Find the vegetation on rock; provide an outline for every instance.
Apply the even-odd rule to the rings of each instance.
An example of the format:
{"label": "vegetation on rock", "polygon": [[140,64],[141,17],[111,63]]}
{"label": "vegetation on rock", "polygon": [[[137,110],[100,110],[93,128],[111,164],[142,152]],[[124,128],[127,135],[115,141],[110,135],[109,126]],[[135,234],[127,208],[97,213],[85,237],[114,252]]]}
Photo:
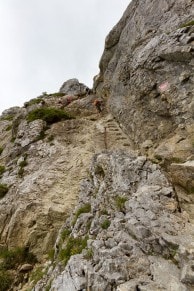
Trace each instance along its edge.
{"label": "vegetation on rock", "polygon": [[66,243],[66,245],[64,249],[61,249],[60,253],[59,254],[59,258],[62,262],[63,260],[64,265],[66,265],[71,256],[76,254],[80,254],[82,251],[82,250],[86,248],[87,244],[88,237],[82,238],[78,237],[78,238],[69,237]]}
{"label": "vegetation on rock", "polygon": [[49,94],[49,96],[56,97],[61,97],[65,95],[65,94],[61,92],[57,92],[55,93]]}
{"label": "vegetation on rock", "polygon": [[35,285],[43,276],[45,272],[44,273],[43,268],[42,266],[38,266],[35,270],[33,270],[32,274],[31,272],[30,280],[33,281],[33,285]]}
{"label": "vegetation on rock", "polygon": [[105,219],[102,223],[101,225],[102,229],[106,229],[110,226],[111,222],[107,219]]}
{"label": "vegetation on rock", "polygon": [[13,276],[9,273],[2,270],[0,270],[0,290],[3,291],[9,290],[13,282]]}
{"label": "vegetation on rock", "polygon": [[71,231],[70,229],[64,229],[61,234],[61,238],[63,241],[70,235]]}
{"label": "vegetation on rock", "polygon": [[193,26],[194,24],[194,20],[193,20],[191,21],[190,21],[181,25],[180,27],[182,28],[190,26]]}
{"label": "vegetation on rock", "polygon": [[33,253],[29,252],[28,248],[24,247],[20,247],[10,250],[5,249],[0,251],[0,290],[3,291],[10,290],[11,287],[14,281],[14,271],[21,265],[25,263],[31,264],[35,264],[37,262],[36,258]]}
{"label": "vegetation on rock", "polygon": [[24,173],[24,169],[28,164],[27,159],[27,155],[25,155],[24,158],[24,160],[19,163],[19,168],[18,173],[19,177],[22,177]]}
{"label": "vegetation on rock", "polygon": [[47,124],[52,124],[58,122],[62,120],[72,119],[72,116],[71,116],[63,110],[54,108],[49,107],[51,108],[42,108],[36,109],[30,112],[27,117],[27,121],[30,122],[34,121],[35,120],[40,119],[44,120]]}
{"label": "vegetation on rock", "polygon": [[43,98],[34,98],[24,104],[26,108],[27,107],[28,107],[32,105],[41,103],[42,99]]}
{"label": "vegetation on rock", "polygon": [[124,211],[125,205],[125,201],[126,203],[127,199],[126,197],[119,196],[118,195],[115,199],[116,206],[119,211]]}
{"label": "vegetation on rock", "polygon": [[75,218],[73,222],[73,226],[75,224],[79,216],[84,213],[89,213],[91,210],[91,204],[88,203],[84,205],[77,210],[75,214]]}
{"label": "vegetation on rock", "polygon": [[4,250],[0,252],[0,257],[2,260],[0,267],[1,269],[8,270],[17,268],[20,264],[26,263],[33,264],[37,262],[35,255],[33,253],[29,252],[29,249],[25,247],[20,247],[10,250]]}

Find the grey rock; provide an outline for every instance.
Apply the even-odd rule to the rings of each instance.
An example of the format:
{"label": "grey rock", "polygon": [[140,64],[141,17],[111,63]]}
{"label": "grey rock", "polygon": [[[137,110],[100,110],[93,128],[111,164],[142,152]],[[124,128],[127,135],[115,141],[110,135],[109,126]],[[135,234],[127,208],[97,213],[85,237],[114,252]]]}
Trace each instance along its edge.
{"label": "grey rock", "polygon": [[32,270],[33,269],[33,265],[29,264],[25,264],[20,267],[19,272],[28,272]]}
{"label": "grey rock", "polygon": [[[179,253],[179,245],[188,249],[187,243],[184,239],[185,235],[183,230],[183,237],[180,233],[184,227],[182,217],[177,211],[177,205],[172,188],[158,166],[151,163],[144,157],[140,157],[132,153],[118,151],[98,154],[93,159],[91,170],[91,178],[80,191],[80,198],[77,209],[85,202],[91,203],[91,213],[81,214],[71,233],[74,237],[82,235],[82,231],[88,224],[88,217],[92,220],[88,234],[90,238],[87,245],[91,255],[89,259],[84,258],[87,254],[87,249],[83,250],[81,255],[72,256],[63,272],[56,271],[52,290],[63,290],[67,286],[73,290],[86,289],[91,286],[92,290],[122,290],[147,290],[188,290],[184,283],[180,283],[180,271],[173,261],[181,262],[183,254]],[[124,193],[127,200],[123,206],[123,212],[118,212],[117,206],[118,193]],[[102,228],[102,222],[107,219],[112,223],[106,225],[106,229]],[[108,215],[100,212],[102,205],[102,200]],[[184,263],[188,262],[189,256],[184,252]],[[65,227],[74,220],[73,214],[71,220],[67,222]],[[87,192],[87,188],[91,189],[90,197]],[[194,238],[189,238],[190,243]],[[101,190],[103,186],[103,198]],[[130,283],[129,278],[134,279]]]}
{"label": "grey rock", "polygon": [[116,26],[111,30],[106,39],[104,52],[100,61],[100,72],[97,79],[94,83],[94,87],[98,95],[107,98],[108,105],[111,112],[127,134],[133,140],[135,148],[141,148],[141,145],[146,146],[146,141],[151,140],[156,144],[166,138],[182,124],[189,124],[193,122],[193,114],[187,109],[192,100],[192,94],[194,87],[193,72],[194,45],[192,40],[194,31],[193,26],[181,28],[181,26],[189,22],[193,15],[194,5],[191,0],[186,3],[181,0],[159,1],[147,0],[142,2],[135,0],[130,3],[123,16]]}
{"label": "grey rock", "polygon": [[186,264],[185,264],[182,270],[181,275],[181,282],[188,284],[194,285],[194,261],[190,261]]}
{"label": "grey rock", "polygon": [[172,262],[165,260],[161,258],[151,257],[150,260],[152,264],[151,265],[151,273],[152,271],[154,281],[156,281],[159,285],[160,286],[164,288],[164,290],[168,290],[185,291],[189,290],[186,286],[180,283],[180,271]]}
{"label": "grey rock", "polygon": [[65,81],[61,87],[59,91],[60,93],[64,93],[64,95],[78,95],[83,96],[81,95],[86,95],[89,89],[88,87],[81,83],[79,83],[78,79],[72,79]]}

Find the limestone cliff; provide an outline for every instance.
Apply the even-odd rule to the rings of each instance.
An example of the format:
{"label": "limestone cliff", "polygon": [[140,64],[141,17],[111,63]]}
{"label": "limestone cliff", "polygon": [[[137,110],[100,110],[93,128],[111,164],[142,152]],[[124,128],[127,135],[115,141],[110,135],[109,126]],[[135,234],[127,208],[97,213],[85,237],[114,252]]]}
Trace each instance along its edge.
{"label": "limestone cliff", "polygon": [[[89,290],[94,291],[153,291],[157,290],[190,291],[194,290],[194,197],[194,163],[193,159],[194,125],[194,103],[193,99],[194,85],[193,69],[194,61],[194,1],[177,0],[132,0],[121,19],[106,38],[104,52],[100,62],[100,73],[94,80],[93,91],[74,79],[66,81],[61,87],[58,93],[42,95],[25,103],[23,107],[11,108],[3,112],[0,121],[0,276],[0,290],[69,291]],[[100,103],[100,108],[94,105],[97,98]]]}

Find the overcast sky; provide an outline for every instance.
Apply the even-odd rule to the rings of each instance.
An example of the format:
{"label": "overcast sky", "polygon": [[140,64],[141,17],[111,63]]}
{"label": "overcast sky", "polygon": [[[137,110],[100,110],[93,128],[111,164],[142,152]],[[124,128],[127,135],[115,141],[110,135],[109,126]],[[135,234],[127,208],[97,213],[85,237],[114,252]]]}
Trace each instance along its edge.
{"label": "overcast sky", "polygon": [[1,42],[0,49],[0,111],[16,105],[22,106],[25,101],[38,96],[45,91],[48,93],[57,92],[64,81],[71,78],[77,78],[91,88],[93,76],[98,73],[98,64],[103,51],[105,38],[109,31],[118,22],[131,0],[28,0],[0,0],[0,38]]}

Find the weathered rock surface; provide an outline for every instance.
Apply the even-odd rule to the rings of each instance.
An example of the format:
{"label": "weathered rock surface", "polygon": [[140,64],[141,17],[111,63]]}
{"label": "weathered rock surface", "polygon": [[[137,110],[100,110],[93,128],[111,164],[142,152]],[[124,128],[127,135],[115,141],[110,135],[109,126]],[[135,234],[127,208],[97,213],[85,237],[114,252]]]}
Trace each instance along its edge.
{"label": "weathered rock surface", "polygon": [[[188,229],[190,225],[185,214],[180,212],[174,191],[158,166],[150,162],[143,156],[137,156],[133,153],[128,153],[121,151],[97,154],[93,159],[90,176],[82,185],[78,204],[72,216],[63,227],[56,243],[56,254],[65,250],[68,243],[66,238],[62,246],[61,236],[65,229],[70,231],[70,237],[81,238],[88,236],[87,247],[81,254],[72,256],[68,262],[63,272],[57,267],[36,286],[35,290],[45,290],[48,280],[52,279],[51,290],[116,290],[120,291],[129,290],[179,290],[191,290],[189,286],[192,282],[193,271],[189,264],[192,256],[189,251],[193,244],[194,232],[191,233]],[[75,216],[87,203],[91,206],[90,210]]]}
{"label": "weathered rock surface", "polygon": [[[76,79],[70,79],[63,84],[58,93],[42,95],[25,103],[23,108],[14,107],[3,112],[0,122],[0,181],[1,185],[0,214],[0,255],[3,250],[23,246],[35,253],[39,260],[38,265],[21,263],[15,273],[22,275],[23,279],[18,276],[12,286],[14,290],[55,291],[78,291],[82,290],[99,291],[164,291],[194,291],[194,200],[193,195],[194,181],[194,103],[193,99],[194,85],[193,69],[194,63],[194,2],[179,0],[133,0],[118,23],[106,38],[105,49],[100,62],[100,73],[94,80],[93,91]],[[75,118],[52,123],[37,118],[29,123],[28,115],[36,110],[49,108],[63,110]],[[100,115],[93,103],[96,98],[100,98],[103,103],[103,111]]]}
{"label": "weathered rock surface", "polygon": [[[163,1],[151,0],[142,1],[134,0],[129,5],[123,16],[119,22],[112,30],[106,39],[104,52],[100,62],[100,73],[94,84],[98,95],[108,98],[109,108],[113,115],[123,126],[127,133],[134,142],[136,147],[140,148],[142,143],[148,140],[152,140],[154,146],[158,146],[162,140],[171,138],[175,133],[184,134],[184,140],[190,139],[189,133],[186,126],[193,124],[193,101],[194,81],[193,77],[194,55],[194,44],[193,40],[194,30],[194,25],[186,25],[193,19],[194,9],[194,1],[174,0]],[[185,157],[189,157],[193,145],[190,144]]]}
{"label": "weathered rock surface", "polygon": [[61,87],[59,92],[62,93],[64,93],[64,95],[68,94],[75,95],[85,95],[90,89],[88,87],[81,83],[79,83],[78,79],[71,79],[66,81],[65,81]]}
{"label": "weathered rock surface", "polygon": [[[81,100],[76,98],[64,109],[76,116],[76,119],[68,120],[55,123],[48,127],[45,121],[38,119],[31,122],[27,122],[27,114],[33,110],[40,108],[59,108],[58,100],[62,97],[55,94],[43,96],[39,99],[26,103],[24,108],[16,108],[5,111],[0,122],[1,134],[2,138],[0,144],[3,149],[0,159],[5,168],[5,172],[0,176],[0,183],[5,184],[9,187],[9,191],[0,201],[0,244],[12,247],[28,245],[33,252],[40,258],[45,254],[53,247],[58,231],[64,220],[69,214],[76,203],[81,181],[86,177],[88,169],[92,156],[96,153],[106,149],[129,148],[129,143],[128,139],[114,120],[111,115],[103,115],[100,120],[92,101],[95,96],[83,96]],[[84,113],[80,112],[83,107]],[[41,103],[36,101],[41,99]]]}

